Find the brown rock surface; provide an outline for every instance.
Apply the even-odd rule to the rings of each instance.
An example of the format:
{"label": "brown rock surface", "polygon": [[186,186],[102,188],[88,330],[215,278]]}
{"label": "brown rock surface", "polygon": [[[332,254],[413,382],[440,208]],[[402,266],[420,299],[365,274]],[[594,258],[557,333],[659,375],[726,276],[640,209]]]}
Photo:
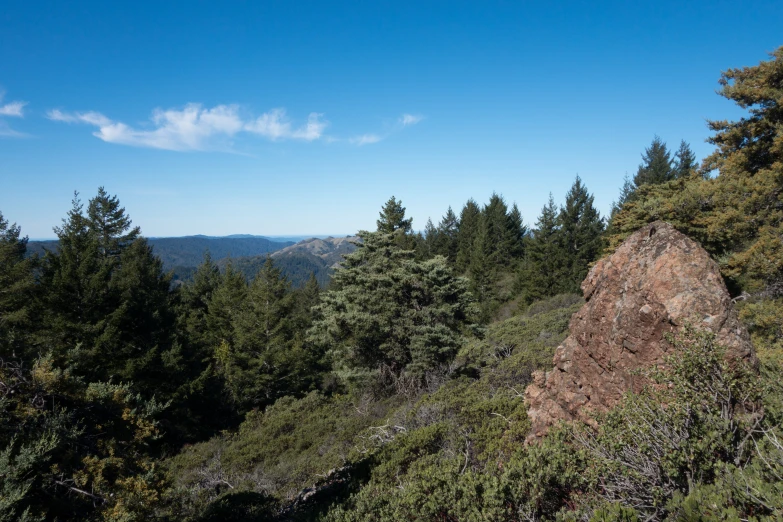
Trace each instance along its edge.
{"label": "brown rock surface", "polygon": [[664,333],[675,331],[686,322],[715,331],[719,342],[728,348],[727,356],[755,360],[748,334],[740,324],[717,265],[698,244],[664,222],[655,222],[634,233],[610,256],[598,261],[581,285],[587,303],[571,318],[568,337],[555,351],[553,371],[533,373],[533,382],[525,391],[532,427],[530,440],[542,436],[551,425],[560,420],[590,420],[590,411],[604,411],[617,403],[627,390],[639,391],[644,382],[643,377],[631,374],[633,370],[659,364],[672,348],[664,338]]}

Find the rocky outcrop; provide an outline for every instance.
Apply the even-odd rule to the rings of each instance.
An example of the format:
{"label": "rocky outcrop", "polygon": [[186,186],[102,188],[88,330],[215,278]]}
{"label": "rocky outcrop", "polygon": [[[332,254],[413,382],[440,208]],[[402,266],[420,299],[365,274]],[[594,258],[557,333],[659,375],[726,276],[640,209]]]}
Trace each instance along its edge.
{"label": "rocky outcrop", "polygon": [[533,382],[525,391],[532,427],[530,440],[542,436],[551,425],[560,420],[581,420],[590,422],[590,412],[605,410],[616,404],[627,390],[640,391],[645,379],[632,371],[662,362],[672,347],[664,338],[665,333],[675,331],[686,322],[715,331],[719,343],[727,347],[727,356],[756,361],[748,335],[740,324],[717,265],[698,244],[664,222],[655,222],[634,233],[610,256],[598,261],[581,285],[587,303],[571,318],[568,337],[555,351],[553,371],[533,373]]}

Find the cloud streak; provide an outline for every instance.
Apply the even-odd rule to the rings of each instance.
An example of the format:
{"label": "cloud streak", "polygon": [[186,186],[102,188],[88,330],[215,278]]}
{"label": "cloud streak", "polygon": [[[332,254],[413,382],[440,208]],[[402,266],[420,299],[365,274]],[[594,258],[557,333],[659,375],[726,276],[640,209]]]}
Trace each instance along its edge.
{"label": "cloud streak", "polygon": [[121,122],[115,121],[97,112],[64,112],[58,109],[50,110],[47,115],[50,120],[68,123],[83,123],[99,128],[92,134],[105,142],[125,145],[179,151],[230,150],[230,140],[241,133],[248,133],[261,136],[273,141],[288,140],[312,141],[320,139],[328,123],[320,113],[310,113],[307,123],[298,127],[294,126],[287,116],[284,109],[274,109],[254,119],[244,120],[237,105],[219,105],[212,108],[204,108],[200,104],[190,103],[182,109],[154,110],[151,117],[149,128],[135,128]]}
{"label": "cloud streak", "polygon": [[397,119],[396,123],[389,128],[386,132],[381,134],[371,133],[361,135],[353,137],[348,140],[352,145],[361,146],[377,143],[386,139],[396,133],[401,131],[405,128],[417,124],[423,120],[424,116],[404,113]]}
{"label": "cloud streak", "polygon": [[423,120],[423,116],[404,113],[398,120],[403,127],[408,126],[414,125]]}
{"label": "cloud streak", "polygon": [[274,141],[285,139],[295,139],[309,141],[320,139],[328,123],[323,119],[323,115],[318,113],[311,113],[308,118],[308,122],[303,126],[293,130],[291,123],[288,119],[284,109],[278,108],[264,114],[252,122],[244,126],[245,130],[258,134]]}
{"label": "cloud streak", "polygon": [[13,101],[2,105],[2,103],[5,93],[0,90],[0,137],[25,137],[26,134],[13,130],[3,118],[9,117],[24,118],[24,108],[27,104],[27,102],[19,101]]}
{"label": "cloud streak", "polygon": [[[133,126],[112,119],[99,112],[70,112],[54,109],[46,113],[49,120],[71,124],[83,124],[95,127],[94,136],[108,143],[176,151],[233,151],[233,139],[241,135],[257,136],[275,142],[291,140],[305,142],[322,140],[328,143],[346,142],[356,146],[362,146],[379,143],[393,134],[418,123],[424,118],[419,115],[404,113],[390,124],[385,132],[375,133],[366,133],[347,138],[328,136],[325,132],[329,124],[322,113],[312,112],[304,123],[295,124],[283,108],[275,108],[256,117],[249,117],[241,112],[239,105],[218,105],[209,109],[197,103],[190,103],[179,109],[154,109],[147,125]],[[8,112],[21,111],[23,107],[8,103]]]}
{"label": "cloud streak", "polygon": [[376,134],[366,134],[358,136],[349,139],[349,142],[355,145],[362,146],[364,145],[377,143],[384,139],[388,136],[380,136]]}

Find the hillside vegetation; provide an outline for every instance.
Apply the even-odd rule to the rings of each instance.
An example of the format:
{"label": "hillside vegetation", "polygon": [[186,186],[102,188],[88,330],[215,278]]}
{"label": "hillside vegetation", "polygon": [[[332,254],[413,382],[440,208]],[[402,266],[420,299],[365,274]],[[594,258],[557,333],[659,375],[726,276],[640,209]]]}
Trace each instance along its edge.
{"label": "hillside vegetation", "polygon": [[[76,198],[57,232],[59,249],[30,257],[20,227],[0,217],[0,520],[211,521],[585,520],[600,521],[673,520],[779,520],[783,515],[783,153],[783,47],[758,66],[728,70],[721,75],[721,94],[748,111],[741,120],[710,122],[716,149],[699,168],[686,142],[672,156],[663,140],[655,136],[633,180],[628,179],[608,220],[599,215],[587,188],[578,176],[561,205],[550,197],[535,224],[523,224],[519,209],[496,193],[483,206],[470,199],[458,213],[449,208],[437,225],[428,221],[423,234],[414,233],[401,201],[392,196],[382,208],[374,231],[360,231],[357,249],[346,253],[325,290],[313,270],[303,286],[294,287],[273,256],[252,266],[252,280],[231,262],[223,270],[207,255],[186,284],[173,285],[161,259],[114,197],[101,188],[86,204]],[[531,430],[523,393],[535,370],[551,370],[554,351],[567,335],[569,320],[582,303],[579,288],[591,264],[644,224],[661,218],[701,243],[719,264],[762,361],[758,367],[728,360],[712,334],[686,325],[668,340],[673,348],[664,366],[642,370],[652,383],[589,422],[557,426],[536,444],[524,444]]]}

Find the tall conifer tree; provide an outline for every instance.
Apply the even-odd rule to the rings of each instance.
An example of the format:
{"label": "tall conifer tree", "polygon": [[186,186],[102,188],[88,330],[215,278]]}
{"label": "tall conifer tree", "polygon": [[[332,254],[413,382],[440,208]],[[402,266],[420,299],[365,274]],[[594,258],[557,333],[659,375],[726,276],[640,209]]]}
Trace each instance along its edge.
{"label": "tall conifer tree", "polygon": [[445,256],[452,265],[456,262],[458,249],[459,220],[449,205],[447,212],[442,218],[438,226],[438,240],[436,244],[436,254]]}
{"label": "tall conifer tree", "polygon": [[33,354],[23,353],[29,350],[27,339],[32,330],[35,283],[34,273],[35,261],[26,257],[27,238],[21,236],[20,227],[7,221],[0,211],[0,357],[16,356],[23,357],[29,361]]}
{"label": "tall conifer tree", "polygon": [[559,230],[558,217],[558,210],[551,192],[547,204],[543,207],[537,220],[533,231],[527,242],[524,267],[520,275],[520,283],[527,302],[531,302],[557,293],[558,274],[561,270],[562,262],[558,234]]}
{"label": "tall conifer tree", "polygon": [[465,272],[469,267],[471,260],[472,252],[481,222],[480,221],[481,211],[477,203],[471,198],[462,209],[459,222],[459,229],[457,235],[457,243],[458,249],[456,261],[456,267],[459,272]]}
{"label": "tall conifer tree", "polygon": [[594,198],[587,190],[578,175],[566,197],[565,205],[561,209],[558,216],[558,229],[557,238],[562,262],[559,280],[559,291],[575,293],[579,293],[581,283],[587,273],[589,264],[596,259],[600,253],[602,245],[601,241],[604,228],[604,224],[598,212],[593,205]]}
{"label": "tall conifer tree", "polygon": [[398,201],[393,195],[386,203],[380,212],[380,216],[377,222],[377,231],[383,233],[392,233],[399,230],[406,234],[411,232],[412,222],[411,218],[405,219],[405,207],[402,206],[402,200]]}
{"label": "tall conifer tree", "polygon": [[674,169],[674,178],[683,178],[688,176],[695,172],[698,166],[695,155],[691,149],[689,144],[682,139],[679,148],[675,154]]}
{"label": "tall conifer tree", "polygon": [[636,176],[634,178],[634,183],[637,188],[646,184],[660,184],[674,179],[676,173],[673,167],[674,162],[665,142],[664,142],[656,135],[651,143],[650,147],[646,148],[642,156],[643,162],[639,166]]}

